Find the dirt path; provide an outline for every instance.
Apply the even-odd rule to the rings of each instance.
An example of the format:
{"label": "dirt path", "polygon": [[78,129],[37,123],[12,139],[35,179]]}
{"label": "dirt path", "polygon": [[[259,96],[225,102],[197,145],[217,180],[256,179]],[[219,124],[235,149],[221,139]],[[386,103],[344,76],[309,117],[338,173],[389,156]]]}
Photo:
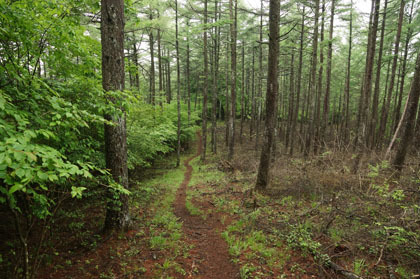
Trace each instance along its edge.
{"label": "dirt path", "polygon": [[220,215],[215,213],[209,214],[205,220],[200,216],[191,216],[186,206],[186,191],[192,175],[193,169],[189,162],[200,155],[202,150],[202,141],[201,134],[197,133],[198,141],[197,153],[183,162],[186,168],[183,182],[178,190],[174,206],[174,211],[183,223],[183,230],[186,242],[194,246],[185,262],[180,263],[187,273],[187,278],[214,279],[220,279],[239,278],[239,268],[232,263],[229,255],[227,243],[222,238],[220,234],[223,231],[224,227],[220,220]]}

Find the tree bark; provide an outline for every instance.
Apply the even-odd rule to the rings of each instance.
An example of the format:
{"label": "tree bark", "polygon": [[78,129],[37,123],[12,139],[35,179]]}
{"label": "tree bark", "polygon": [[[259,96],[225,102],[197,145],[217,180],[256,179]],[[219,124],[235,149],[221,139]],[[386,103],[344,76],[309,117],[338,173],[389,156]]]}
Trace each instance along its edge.
{"label": "tree bark", "polygon": [[[220,28],[215,24],[214,30],[213,43],[214,47],[213,54],[213,77],[212,112],[212,116],[211,145],[212,151],[215,155],[217,152],[217,139],[216,135],[217,121],[217,111],[218,89],[218,84],[217,80],[218,74],[219,52],[218,54],[219,44],[218,31]],[[215,5],[214,17],[215,23],[217,22],[218,10],[218,1],[216,0]]]}
{"label": "tree bark", "polygon": [[334,24],[335,8],[336,0],[330,0],[332,1],[331,5],[330,24],[328,45],[327,64],[326,88],[324,100],[323,111],[323,121],[321,125],[321,142],[325,142],[326,131],[328,126],[329,118],[329,113],[330,93],[331,83],[332,61],[332,42],[333,38]]}
{"label": "tree bark", "polygon": [[303,64],[303,50],[304,38],[305,16],[305,6],[303,6],[302,15],[301,27],[300,38],[299,59],[299,65],[297,79],[296,105],[295,107],[292,126],[291,131],[290,155],[291,156],[293,155],[294,149],[294,143],[293,139],[295,138],[297,123],[299,115],[299,107],[301,91],[302,68]]}
{"label": "tree bark", "polygon": [[323,90],[323,78],[324,56],[324,40],[325,6],[325,0],[322,0],[322,13],[321,22],[320,45],[320,55],[319,66],[320,64],[318,75],[318,83],[316,91],[316,97],[315,120],[315,124],[313,125],[315,130],[314,141],[314,154],[318,154],[318,149],[320,145],[320,134],[321,114],[320,116],[321,110],[321,98]]}
{"label": "tree bark", "polygon": [[255,48],[253,45],[252,50],[252,72],[251,99],[251,114],[250,133],[250,140],[251,140],[253,135],[255,123],[256,123],[255,117],[256,113],[255,114],[256,109],[256,105],[255,86]]}
{"label": "tree bark", "polygon": [[395,123],[398,123],[400,118],[400,112],[402,104],[402,99],[404,90],[404,86],[406,74],[407,56],[408,58],[409,43],[411,39],[413,30],[411,25],[414,5],[414,1],[412,1],[408,23],[408,28],[405,43],[402,68],[400,78],[401,79],[400,83],[399,96],[397,108],[396,108],[394,117]]}
{"label": "tree bark", "polygon": [[188,18],[187,21],[187,47],[186,60],[187,58],[186,65],[186,69],[187,89],[187,95],[188,101],[187,99],[188,120],[188,124],[190,123],[191,111],[191,99],[190,80],[190,55],[189,36],[189,31],[190,23]]}
{"label": "tree bark", "polygon": [[[101,33],[102,55],[102,84],[104,91],[123,91],[125,82],[124,61],[124,0],[101,0]],[[121,106],[122,113],[109,114],[105,114],[105,119],[112,121],[115,125],[105,125],[105,154],[106,166],[109,170],[114,180],[125,188],[128,188],[127,150],[126,135],[126,113]],[[115,200],[115,193],[110,189],[108,196],[111,199],[108,201],[104,226],[105,231],[113,229],[122,229],[128,226],[129,220],[128,196],[124,194],[119,194],[119,198]],[[113,103],[117,102],[116,97],[108,97],[107,101]]]}
{"label": "tree bark", "polygon": [[[317,60],[318,38],[318,31],[319,9],[319,0],[315,0],[315,17],[314,32],[313,39],[312,54],[312,58],[311,75],[309,83],[309,90],[307,98],[308,103],[307,107],[309,111],[309,104],[313,107],[313,103],[311,100],[316,92],[316,78]],[[312,139],[314,131],[314,124],[315,122],[313,117],[312,120],[309,120],[310,123],[308,128],[308,132],[306,136],[306,140],[305,144],[304,155],[306,157],[310,154]],[[309,116],[309,114],[306,115]]]}
{"label": "tree bark", "polygon": [[362,95],[360,109],[360,125],[358,131],[358,135],[361,139],[365,140],[365,144],[368,145],[368,140],[370,136],[368,130],[368,118],[369,106],[371,95],[372,89],[373,67],[375,55],[376,47],[377,29],[379,20],[380,0],[375,0],[373,19],[369,34],[367,51],[366,68],[363,85]]}
{"label": "tree bark", "polygon": [[[154,107],[155,103],[155,74],[154,55],[154,43],[153,30],[151,27],[149,35],[150,56],[151,61],[150,70],[150,102]],[[153,12],[151,8],[149,18],[151,20],[153,20]]]}
{"label": "tree bark", "polygon": [[398,147],[396,155],[393,161],[393,165],[397,170],[401,171],[404,163],[408,148],[410,147],[414,133],[414,130],[416,117],[420,94],[420,51],[418,51],[416,62],[416,65],[414,77],[412,81],[411,88],[407,102],[407,111],[403,117],[404,121],[403,128],[403,135],[400,143]]}
{"label": "tree bark", "polygon": [[204,66],[203,98],[202,119],[202,148],[203,146],[201,157],[201,161],[205,161],[206,157],[207,137],[207,101],[208,79],[208,64],[207,41],[207,16],[208,18],[207,12],[207,8],[208,4],[206,0],[204,2],[204,25],[203,44]]}
{"label": "tree bark", "polygon": [[261,152],[260,163],[255,188],[257,191],[261,191],[265,190],[269,182],[269,176],[271,149],[275,133],[275,120],[277,105],[278,81],[278,72],[279,38],[280,0],[270,0],[269,13],[269,45],[268,68],[266,104],[266,124],[263,147]]}
{"label": "tree bark", "polygon": [[[161,41],[161,32],[160,28],[158,28],[157,33],[158,55],[158,67],[159,85],[159,103],[162,104],[161,93],[162,95],[163,87],[162,68],[162,64]],[[159,11],[158,13],[158,18],[159,16]]]}
{"label": "tree bark", "polygon": [[245,98],[245,74],[245,43],[243,40],[242,45],[242,71],[241,90],[241,110],[240,133],[240,142],[242,145],[243,130],[244,116],[245,112],[244,108]]}
{"label": "tree bark", "polygon": [[397,68],[399,49],[403,19],[404,11],[405,0],[401,0],[398,23],[397,31],[395,39],[395,45],[392,65],[389,85],[388,88],[387,99],[385,104],[382,110],[381,116],[380,127],[378,133],[378,139],[383,139],[384,137],[387,124],[390,104],[391,102],[392,92],[394,88],[395,76]]}
{"label": "tree bark", "polygon": [[236,84],[237,80],[236,69],[236,48],[237,42],[236,44],[237,33],[236,28],[237,30],[237,0],[229,0],[230,18],[231,24],[230,22],[231,43],[230,48],[231,46],[231,78],[230,82],[231,92],[231,106],[229,116],[229,143],[228,160],[232,160],[234,155],[235,137],[235,129],[236,107]]}
{"label": "tree bark", "polygon": [[261,112],[262,102],[262,91],[263,73],[262,50],[263,44],[262,46],[263,36],[263,0],[261,0],[261,5],[260,26],[260,30],[259,36],[260,34],[259,55],[259,81],[258,96],[256,102],[256,110],[257,115],[256,120],[256,133],[255,150],[258,150],[259,141],[260,133],[260,125],[262,110]]}
{"label": "tree bark", "polygon": [[385,0],[384,6],[383,17],[381,28],[380,42],[376,70],[376,76],[374,92],[372,104],[372,113],[369,131],[368,135],[369,135],[367,144],[372,150],[376,143],[375,130],[376,130],[378,115],[378,107],[379,99],[380,83],[382,64],[384,37],[386,23],[386,19],[388,0]]}
{"label": "tree bark", "polygon": [[181,138],[181,106],[180,85],[180,69],[179,54],[179,50],[178,29],[178,2],[179,1],[175,0],[175,14],[176,30],[175,35],[176,39],[175,43],[176,53],[177,75],[177,161],[176,166],[179,167],[180,163],[180,159],[181,141],[180,136]]}

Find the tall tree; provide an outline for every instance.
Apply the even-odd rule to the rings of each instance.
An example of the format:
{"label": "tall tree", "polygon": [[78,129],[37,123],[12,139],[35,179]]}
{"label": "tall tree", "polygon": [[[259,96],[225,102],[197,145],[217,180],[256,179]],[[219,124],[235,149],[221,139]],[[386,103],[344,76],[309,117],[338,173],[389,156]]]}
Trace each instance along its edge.
{"label": "tall tree", "polygon": [[317,154],[320,143],[320,131],[321,117],[320,113],[321,107],[321,98],[323,90],[323,80],[324,58],[324,41],[325,19],[325,0],[322,0],[321,26],[320,41],[320,58],[319,63],[318,82],[316,90],[316,105],[314,113],[315,113],[314,122],[315,135],[314,136],[314,153]]}
{"label": "tall tree", "polygon": [[178,24],[178,2],[179,1],[175,0],[175,21],[176,29],[175,36],[176,40],[175,43],[176,53],[177,75],[177,161],[176,165],[177,167],[180,165],[180,161],[181,139],[181,106],[180,85],[180,68],[179,55]]}
{"label": "tall tree", "polygon": [[203,97],[202,120],[202,143],[203,147],[201,157],[201,161],[204,161],[206,158],[207,135],[207,101],[208,79],[208,64],[207,41],[207,29],[208,13],[207,15],[208,9],[208,5],[207,0],[205,0],[204,3],[204,24],[203,43],[204,65],[204,72],[203,93]]}
{"label": "tall tree", "polygon": [[[102,56],[102,85],[105,92],[115,91],[123,91],[125,82],[124,61],[124,0],[101,0],[101,34]],[[105,152],[106,166],[110,171],[115,181],[120,184],[125,188],[128,188],[127,150],[126,133],[126,113],[121,107],[122,113],[106,114],[105,118],[115,124],[113,125],[105,125]],[[128,225],[129,219],[128,195],[120,194],[117,202],[114,198],[114,193],[110,192],[110,200],[107,205],[106,217],[103,230],[120,229],[124,228]],[[119,102],[116,95],[112,94],[113,97],[108,97],[107,101],[113,103]]]}
{"label": "tall tree", "polygon": [[236,82],[237,78],[236,71],[236,59],[237,55],[236,55],[237,21],[237,0],[229,0],[230,22],[231,44],[230,42],[231,52],[231,77],[230,81],[231,93],[231,105],[229,115],[229,143],[228,160],[232,160],[234,155],[235,137],[235,128],[236,106]]}
{"label": "tall tree", "polygon": [[350,112],[349,108],[350,104],[350,90],[351,68],[351,59],[352,51],[353,29],[353,1],[351,0],[350,10],[349,25],[349,39],[348,43],[349,45],[348,49],[347,62],[346,76],[345,87],[345,109],[344,130],[343,136],[344,140],[344,144],[348,144],[350,139],[349,123],[350,119]]}
{"label": "tall tree", "polygon": [[280,9],[280,0],[270,0],[269,9],[269,45],[268,68],[266,104],[266,125],[264,139],[261,154],[256,184],[255,187],[257,191],[263,191],[267,186],[269,181],[269,177],[271,150],[273,143],[275,132],[275,120],[277,105],[278,81],[278,66],[279,44],[279,31]]}
{"label": "tall tree", "polygon": [[367,129],[369,106],[371,95],[372,87],[373,69],[376,47],[377,28],[378,28],[380,5],[380,0],[372,0],[372,5],[373,7],[371,15],[372,19],[372,24],[370,25],[368,38],[367,51],[365,71],[363,83],[360,100],[359,110],[360,119],[357,131],[356,140],[363,139],[367,143],[369,136]]}
{"label": "tall tree", "polygon": [[400,111],[401,109],[403,96],[405,80],[407,69],[407,62],[409,47],[409,43],[411,39],[413,31],[412,24],[411,26],[412,21],[414,5],[414,1],[412,1],[410,11],[408,22],[408,28],[405,41],[404,52],[402,63],[402,66],[400,78],[401,79],[400,84],[398,102],[394,118],[395,123],[399,123],[398,122],[400,118]]}
{"label": "tall tree", "polygon": [[384,137],[388,119],[389,109],[391,101],[392,93],[394,88],[395,78],[397,67],[398,61],[399,49],[401,34],[403,20],[405,0],[401,0],[400,5],[398,24],[397,31],[395,39],[395,43],[394,50],[392,65],[390,77],[390,81],[388,87],[387,97],[386,102],[382,108],[380,125],[378,133],[378,139],[382,139]]}
{"label": "tall tree", "polygon": [[[318,38],[318,31],[319,9],[319,0],[315,0],[315,16],[314,31],[312,49],[311,68],[308,94],[307,99],[308,104],[307,107],[309,110],[309,103],[313,108],[313,103],[311,100],[316,92],[316,81],[315,83],[316,78],[317,60]],[[311,148],[311,144],[314,131],[314,116],[308,128],[308,132],[306,136],[306,140],[305,144],[304,155],[308,156]]]}
{"label": "tall tree", "polygon": [[294,143],[293,139],[295,138],[296,128],[299,115],[299,107],[301,91],[302,68],[303,66],[303,52],[304,36],[305,10],[305,6],[303,6],[302,13],[301,27],[300,34],[299,60],[298,73],[297,77],[296,104],[295,108],[292,122],[292,126],[290,135],[291,135],[290,153],[291,157],[293,155],[294,147]]}
{"label": "tall tree", "polygon": [[188,101],[187,99],[188,119],[188,123],[189,125],[191,114],[191,99],[190,80],[190,53],[189,34],[190,22],[188,18],[187,19],[187,35],[186,58],[186,69],[187,91],[187,95]]}
{"label": "tall tree", "polygon": [[241,112],[240,116],[241,120],[240,125],[240,143],[242,143],[243,128],[245,111],[245,66],[245,42],[242,42],[242,68],[241,91]]}
{"label": "tall tree", "polygon": [[[217,118],[218,92],[218,69],[219,59],[220,39],[219,41],[220,33],[220,26],[219,28],[216,23],[215,25],[213,31],[214,32],[213,37],[213,68],[212,66],[213,72],[213,77],[212,112],[212,118],[211,141],[211,147],[213,153],[217,153],[217,139],[216,134],[217,122]],[[214,19],[215,23],[217,22],[218,16],[218,2],[219,1],[215,0],[214,13]]]}
{"label": "tall tree", "polygon": [[377,60],[376,73],[374,93],[373,97],[372,106],[372,114],[370,123],[369,134],[368,132],[369,138],[367,143],[370,148],[374,148],[376,140],[375,136],[375,132],[377,124],[378,114],[379,93],[380,87],[380,83],[382,64],[383,48],[384,42],[384,38],[386,22],[387,10],[388,0],[385,0],[383,13],[383,17],[381,27],[380,42],[378,56]]}
{"label": "tall tree", "polygon": [[[150,70],[150,87],[149,89],[150,93],[149,100],[151,104],[155,105],[155,74],[154,55],[154,43],[153,28],[150,28],[149,38],[150,56],[151,61]],[[153,18],[153,12],[152,8],[150,8],[150,13],[149,18],[152,22]]]}
{"label": "tall tree", "polygon": [[414,77],[412,81],[411,88],[407,102],[407,106],[405,115],[403,115],[404,123],[403,130],[403,134],[394,159],[393,162],[394,167],[398,170],[402,169],[408,149],[412,141],[414,134],[414,130],[416,117],[420,94],[420,51],[418,51],[416,62],[415,71]]}
{"label": "tall tree", "polygon": [[262,60],[263,54],[263,14],[264,4],[263,0],[261,0],[260,18],[259,35],[259,73],[258,78],[259,76],[258,89],[258,94],[256,97],[256,136],[255,147],[256,151],[258,149],[260,133],[260,125],[261,117],[262,111],[261,113],[262,103],[262,94],[263,72],[263,58]]}
{"label": "tall tree", "polygon": [[323,120],[321,126],[321,140],[324,141],[327,125],[328,127],[329,117],[330,94],[331,87],[331,83],[332,61],[332,46],[333,38],[334,24],[335,8],[336,0],[331,0],[331,7],[329,33],[328,45],[327,64],[326,90],[325,93],[323,109]]}

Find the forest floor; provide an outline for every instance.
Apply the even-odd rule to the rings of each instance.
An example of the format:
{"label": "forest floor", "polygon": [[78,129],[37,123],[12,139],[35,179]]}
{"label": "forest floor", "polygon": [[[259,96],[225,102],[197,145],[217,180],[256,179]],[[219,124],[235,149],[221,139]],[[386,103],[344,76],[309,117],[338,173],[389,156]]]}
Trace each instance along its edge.
{"label": "forest floor", "polygon": [[131,211],[133,223],[129,231],[116,233],[106,238],[94,234],[100,227],[102,213],[92,207],[83,228],[75,229],[73,239],[80,241],[73,247],[65,245],[51,252],[50,263],[40,271],[38,278],[245,278],[343,278],[344,269],[353,278],[415,278],[419,275],[420,243],[419,175],[414,164],[406,166],[407,171],[398,179],[394,177],[392,169],[372,154],[356,160],[350,151],[330,150],[308,158],[298,155],[291,157],[286,154],[284,146],[279,144],[273,164],[271,185],[264,194],[254,193],[252,189],[255,182],[259,151],[255,149],[255,139],[244,134],[241,144],[237,144],[235,159],[230,162],[225,160],[224,126],[218,129],[218,154],[212,154],[208,149],[206,163],[200,163],[201,137],[197,133],[197,140],[183,153],[180,167],[174,168],[174,158],[168,157],[156,163],[152,169],[135,175],[131,182]]}

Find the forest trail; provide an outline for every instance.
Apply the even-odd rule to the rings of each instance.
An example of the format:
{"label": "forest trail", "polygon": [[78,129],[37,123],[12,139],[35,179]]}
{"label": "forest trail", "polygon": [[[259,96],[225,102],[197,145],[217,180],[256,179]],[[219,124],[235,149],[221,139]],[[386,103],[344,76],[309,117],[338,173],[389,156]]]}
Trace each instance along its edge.
{"label": "forest trail", "polygon": [[[193,168],[189,163],[201,154],[202,150],[202,139],[201,134],[197,132],[197,153],[183,162],[186,169],[183,180],[177,192],[174,204],[174,213],[182,222],[185,241],[194,246],[190,251],[190,255],[186,262],[181,263],[189,278],[198,278],[202,279],[219,278],[239,278],[239,268],[233,264],[230,258],[227,244],[222,238],[220,234],[224,230],[224,226],[221,221],[221,215],[217,213],[210,213],[205,220],[200,216],[192,216],[186,206],[187,188],[192,176]],[[210,202],[205,202],[204,205],[211,206]]]}

